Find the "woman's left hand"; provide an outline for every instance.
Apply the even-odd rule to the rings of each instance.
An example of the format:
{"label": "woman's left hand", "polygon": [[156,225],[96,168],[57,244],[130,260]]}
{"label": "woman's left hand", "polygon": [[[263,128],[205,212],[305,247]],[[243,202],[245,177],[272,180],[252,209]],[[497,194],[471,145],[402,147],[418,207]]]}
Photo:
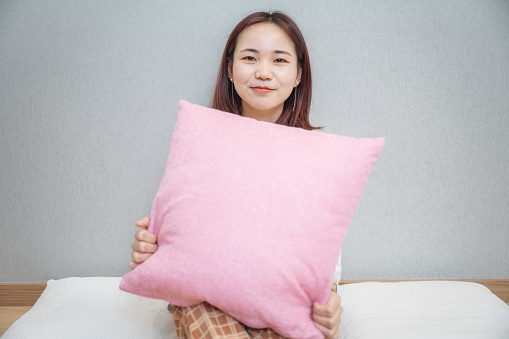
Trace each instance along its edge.
{"label": "woman's left hand", "polygon": [[320,305],[316,300],[313,304],[313,310],[312,317],[314,321],[315,326],[321,331],[326,338],[332,338],[337,339],[339,334],[339,327],[341,320],[341,316],[343,309],[340,304],[341,300],[340,296],[334,292],[330,292],[329,299],[325,305]]}

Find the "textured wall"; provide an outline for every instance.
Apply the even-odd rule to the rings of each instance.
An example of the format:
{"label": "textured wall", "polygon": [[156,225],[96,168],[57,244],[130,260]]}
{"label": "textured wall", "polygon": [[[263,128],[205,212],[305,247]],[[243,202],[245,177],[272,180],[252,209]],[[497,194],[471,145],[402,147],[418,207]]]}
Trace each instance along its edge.
{"label": "textured wall", "polygon": [[343,246],[343,279],[477,278],[509,278],[509,3],[505,1],[291,1],[227,2],[198,1],[194,2],[141,1],[28,1],[0,0],[0,227],[0,282],[37,282],[71,276],[118,276],[127,272],[135,221],[149,212],[165,166],[179,98],[203,105],[209,105],[223,45],[236,22],[255,10],[281,9],[290,14],[301,27],[310,51],[315,81],[311,123],[326,126],[325,132],[361,137],[385,136],[387,144],[367,184]]}

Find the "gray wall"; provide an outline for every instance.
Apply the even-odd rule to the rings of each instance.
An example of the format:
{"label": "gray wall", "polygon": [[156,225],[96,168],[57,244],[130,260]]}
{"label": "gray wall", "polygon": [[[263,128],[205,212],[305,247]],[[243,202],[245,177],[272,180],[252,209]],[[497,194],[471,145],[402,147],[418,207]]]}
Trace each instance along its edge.
{"label": "gray wall", "polygon": [[38,282],[70,276],[119,276],[127,272],[136,219],[148,214],[164,170],[179,99],[209,106],[221,54],[228,35],[237,22],[252,11],[283,9],[300,25],[310,50],[315,82],[311,123],[326,126],[325,132],[360,137],[385,136],[387,144],[368,182],[343,244],[343,279],[509,278],[509,1],[286,1],[232,2],[100,1],[26,1],[0,0],[0,172],[0,282]]}

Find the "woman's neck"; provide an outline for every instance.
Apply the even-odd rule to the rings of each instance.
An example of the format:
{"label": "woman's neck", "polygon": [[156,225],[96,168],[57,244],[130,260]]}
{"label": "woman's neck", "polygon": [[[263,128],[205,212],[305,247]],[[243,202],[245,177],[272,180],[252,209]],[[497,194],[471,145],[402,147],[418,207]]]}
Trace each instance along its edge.
{"label": "woman's neck", "polygon": [[242,110],[241,115],[247,117],[253,118],[257,120],[275,123],[278,119],[282,113],[284,104],[282,104],[272,109],[266,110],[258,110],[242,102]]}

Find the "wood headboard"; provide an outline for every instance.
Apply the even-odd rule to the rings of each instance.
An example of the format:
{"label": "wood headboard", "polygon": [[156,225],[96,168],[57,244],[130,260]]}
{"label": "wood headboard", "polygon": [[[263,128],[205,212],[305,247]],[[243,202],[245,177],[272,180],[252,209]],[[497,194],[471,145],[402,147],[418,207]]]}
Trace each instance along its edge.
{"label": "wood headboard", "polygon": [[[0,306],[32,306],[37,300],[47,285],[44,283],[30,283],[22,284],[0,283]],[[446,279],[449,281],[463,281],[479,283],[489,288],[492,292],[509,305],[509,279],[498,279],[464,280]],[[439,279],[431,279],[427,280],[353,280],[341,281],[340,284],[346,284],[372,281],[373,282],[391,282],[414,281],[420,281],[441,280]]]}

